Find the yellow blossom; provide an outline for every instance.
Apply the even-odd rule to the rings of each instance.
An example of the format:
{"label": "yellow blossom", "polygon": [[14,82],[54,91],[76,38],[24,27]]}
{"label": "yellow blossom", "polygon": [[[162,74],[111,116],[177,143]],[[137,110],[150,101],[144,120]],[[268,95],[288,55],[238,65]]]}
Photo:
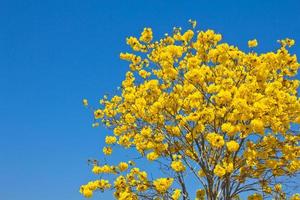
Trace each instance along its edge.
{"label": "yellow blossom", "polygon": [[274,187],[277,192],[280,191],[281,191],[282,187],[282,185],[280,184],[276,184]]}
{"label": "yellow blossom", "polygon": [[117,140],[118,139],[114,136],[106,136],[105,138],[105,142],[108,144],[114,144]]}
{"label": "yellow blossom", "polygon": [[221,166],[219,164],[215,166],[217,167],[214,168],[214,174],[218,176],[219,177],[221,177],[225,175],[226,174],[226,170]]}
{"label": "yellow blossom", "polygon": [[88,100],[87,99],[83,99],[83,101],[82,101],[84,106],[88,106]]}
{"label": "yellow blossom", "polygon": [[256,39],[252,39],[254,40],[249,40],[248,43],[248,47],[253,48],[251,47],[256,47],[258,44]]}
{"label": "yellow blossom", "polygon": [[226,173],[230,173],[233,172],[234,168],[233,163],[231,162],[223,162],[223,168],[225,169]]}
{"label": "yellow blossom", "polygon": [[206,137],[206,138],[210,144],[214,147],[218,148],[222,147],[225,143],[225,142],[222,136],[218,134],[214,133],[209,133]]}
{"label": "yellow blossom", "polygon": [[83,192],[83,196],[87,198],[89,198],[93,196],[93,194],[92,190],[86,189],[84,189]]}
{"label": "yellow blossom", "polygon": [[196,191],[196,200],[204,200],[205,194],[205,190],[204,189],[200,189]]}
{"label": "yellow blossom", "polygon": [[175,189],[172,195],[172,200],[179,200],[179,199],[181,195],[181,190],[179,189]]}
{"label": "yellow blossom", "polygon": [[104,114],[102,110],[99,109],[95,111],[94,114],[95,119],[97,119],[102,118]]}
{"label": "yellow blossom", "polygon": [[237,151],[239,148],[239,144],[235,141],[232,140],[226,143],[226,148],[227,146],[228,151],[233,152]]}
{"label": "yellow blossom", "polygon": [[291,200],[300,200],[300,194],[298,193],[295,194],[294,193],[290,199]]}
{"label": "yellow blossom", "polygon": [[147,154],[147,159],[151,161],[156,160],[159,156],[156,152],[152,152]]}
{"label": "yellow blossom", "polygon": [[204,177],[205,176],[205,172],[203,170],[199,170],[197,174],[198,174],[199,177]]}
{"label": "yellow blossom", "polygon": [[151,42],[152,38],[153,40],[153,36],[152,29],[150,28],[144,28],[143,32],[141,34],[140,41],[147,43]]}
{"label": "yellow blossom", "polygon": [[155,180],[154,179],[153,184],[156,190],[160,193],[164,193],[169,189],[172,184],[174,180],[173,178],[160,178]]}
{"label": "yellow blossom", "polygon": [[181,161],[179,160],[177,161],[172,161],[171,166],[174,171],[179,172],[185,171],[186,168],[185,167]]}
{"label": "yellow blossom", "polygon": [[151,74],[152,73],[145,71],[147,70],[140,70],[139,73],[140,76],[145,79],[146,78],[150,76]]}
{"label": "yellow blossom", "polygon": [[125,162],[120,162],[118,166],[118,167],[120,171],[124,171],[128,169],[128,164]]}
{"label": "yellow blossom", "polygon": [[249,195],[248,200],[262,200],[263,199],[261,195],[259,194],[254,194],[250,196]]}
{"label": "yellow blossom", "polygon": [[106,155],[111,155],[112,153],[112,148],[110,147],[104,147],[103,149],[103,153]]}
{"label": "yellow blossom", "polygon": [[264,124],[262,120],[258,119],[253,119],[250,124],[251,127],[253,131],[257,132],[258,133],[263,134],[264,132]]}
{"label": "yellow blossom", "polygon": [[233,127],[231,123],[224,123],[223,125],[222,123],[221,129],[222,127],[222,131],[226,132],[229,136],[233,136],[235,132],[236,131],[234,125]]}
{"label": "yellow blossom", "polygon": [[129,113],[125,115],[125,119],[126,123],[131,124],[135,122],[135,117]]}

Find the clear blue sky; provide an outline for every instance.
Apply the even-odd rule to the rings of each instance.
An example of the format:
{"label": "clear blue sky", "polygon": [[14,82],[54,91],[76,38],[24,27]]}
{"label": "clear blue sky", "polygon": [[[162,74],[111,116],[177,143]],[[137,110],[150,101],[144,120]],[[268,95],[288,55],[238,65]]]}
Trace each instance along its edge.
{"label": "clear blue sky", "polygon": [[[137,34],[146,26],[153,27],[156,36],[171,31],[173,26],[186,26],[189,18],[196,19],[200,28],[204,29],[211,28],[222,34],[225,41],[245,49],[248,39],[257,38],[259,42],[259,51],[273,50],[277,45],[276,40],[288,37],[296,39],[296,45],[291,51],[300,55],[300,1],[279,0],[267,1],[256,0],[246,1],[205,1],[201,0],[189,1],[164,1],[160,0],[144,1],[134,1],[62,0],[41,1],[35,0],[0,0],[0,191],[0,200],[78,200],[83,199],[78,192],[79,185],[92,178],[86,159],[100,155],[102,140],[107,131],[101,128],[91,129],[92,119],[90,113],[81,104],[82,97],[86,97],[95,105],[105,92],[113,92],[120,83],[127,68],[126,63],[119,60],[119,52],[126,50],[125,37],[133,34]],[[106,193],[101,199],[111,199]]]}

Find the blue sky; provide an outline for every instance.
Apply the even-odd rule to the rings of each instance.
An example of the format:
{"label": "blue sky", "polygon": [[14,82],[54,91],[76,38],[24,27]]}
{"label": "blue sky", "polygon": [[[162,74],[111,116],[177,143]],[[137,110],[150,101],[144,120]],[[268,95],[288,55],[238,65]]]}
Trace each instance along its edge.
{"label": "blue sky", "polygon": [[[86,162],[88,158],[99,157],[104,135],[110,132],[101,128],[91,129],[92,116],[81,104],[82,97],[87,97],[94,106],[103,94],[113,92],[121,82],[127,69],[126,63],[119,60],[118,53],[128,49],[125,44],[125,37],[132,35],[136,35],[145,27],[152,27],[156,36],[171,31],[173,26],[186,26],[189,18],[196,19],[200,29],[213,29],[223,34],[223,40],[246,50],[247,40],[257,38],[259,42],[259,51],[269,51],[278,46],[275,40],[290,37],[296,39],[296,46],[290,50],[300,56],[300,1],[281,0],[265,1],[258,0],[244,1],[163,1],[159,0],[145,1],[53,0],[49,1],[27,0],[0,0],[0,192],[0,200],[78,200],[83,199],[78,192],[79,186],[92,178]],[[111,199],[107,193],[97,199]]]}

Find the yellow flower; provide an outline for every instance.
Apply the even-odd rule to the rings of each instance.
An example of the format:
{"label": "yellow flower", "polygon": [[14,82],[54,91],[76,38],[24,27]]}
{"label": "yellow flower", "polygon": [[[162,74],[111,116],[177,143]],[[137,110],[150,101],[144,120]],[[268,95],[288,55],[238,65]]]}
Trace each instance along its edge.
{"label": "yellow flower", "polygon": [[135,55],[130,53],[120,53],[120,59],[128,61],[134,63],[132,64],[137,64],[141,62],[141,57]]}
{"label": "yellow flower", "polygon": [[180,136],[181,132],[180,128],[177,126],[168,126],[166,127],[170,134],[174,136],[178,136],[176,137]]}
{"label": "yellow flower", "polygon": [[88,189],[84,189],[83,192],[83,196],[87,198],[89,198],[93,196],[93,191]]}
{"label": "yellow flower", "polygon": [[154,179],[153,184],[156,190],[160,193],[164,193],[169,189],[172,184],[174,180],[173,178],[160,178],[155,180]]}
{"label": "yellow flower", "polygon": [[137,199],[137,196],[132,192],[128,190],[124,190],[126,191],[122,191],[120,192],[118,200],[133,200]]}
{"label": "yellow flower", "polygon": [[294,194],[290,199],[291,200],[300,200],[300,194],[298,193]]}
{"label": "yellow flower", "polygon": [[114,144],[117,140],[118,139],[114,136],[106,136],[105,141],[107,144]]}
{"label": "yellow flower", "polygon": [[277,192],[281,191],[282,187],[282,185],[280,184],[276,184],[274,187]]}
{"label": "yellow flower", "polygon": [[96,174],[100,174],[102,171],[101,167],[96,165],[95,165],[92,170],[92,172]]}
{"label": "yellow flower", "polygon": [[133,124],[135,121],[135,117],[133,116],[129,113],[125,115],[125,122],[129,124]]}
{"label": "yellow flower", "polygon": [[248,200],[262,200],[263,199],[261,195],[259,194],[254,194],[250,196],[249,195]]}
{"label": "yellow flower", "polygon": [[142,135],[146,137],[150,137],[152,133],[152,131],[150,127],[144,127],[141,131],[141,135]]}
{"label": "yellow flower", "polygon": [[221,177],[225,175],[226,174],[226,170],[221,166],[219,164],[217,165],[216,166],[214,170],[214,174],[218,176],[219,177]]}
{"label": "yellow flower", "polygon": [[181,195],[181,190],[179,189],[175,189],[172,195],[172,200],[179,200],[179,199]]}
{"label": "yellow flower", "polygon": [[176,161],[174,161],[171,163],[171,167],[174,171],[179,172],[185,171],[186,168],[180,160]]}
{"label": "yellow flower", "polygon": [[227,162],[223,162],[223,167],[227,173],[231,173],[234,169],[233,167],[233,163],[232,162],[228,162],[227,164]]}
{"label": "yellow flower", "polygon": [[101,166],[95,165],[94,166],[92,170],[92,172],[96,174],[105,173],[113,173],[115,172],[112,166],[106,165]]}
{"label": "yellow flower", "polygon": [[125,148],[129,148],[131,145],[131,143],[129,135],[123,135],[119,137],[118,144],[119,144],[125,147]]}
{"label": "yellow flower", "polygon": [[229,152],[236,152],[239,148],[239,144],[235,141],[232,140],[228,142],[227,141],[226,145]]}
{"label": "yellow flower", "polygon": [[102,110],[98,109],[99,110],[94,111],[94,115],[95,119],[103,118],[104,114]]}
{"label": "yellow flower", "polygon": [[155,160],[160,156],[155,152],[150,152],[152,153],[148,153],[146,157],[147,157],[147,159],[151,161]]}
{"label": "yellow flower", "polygon": [[88,106],[88,100],[87,99],[83,99],[83,101],[82,101],[84,106]]}
{"label": "yellow flower", "polygon": [[196,191],[196,200],[204,200],[205,194],[205,190],[204,189],[200,189]]}
{"label": "yellow flower", "polygon": [[199,58],[195,57],[190,57],[192,58],[188,58],[188,62],[187,65],[189,69],[192,69],[197,67],[197,65],[198,67],[201,61]]}
{"label": "yellow flower", "polygon": [[207,134],[206,138],[210,144],[214,147],[218,148],[222,147],[225,143],[225,142],[222,136],[218,134],[214,133],[211,133]]}
{"label": "yellow flower", "polygon": [[152,74],[150,73],[145,70],[140,70],[139,73],[140,76],[145,79],[146,78],[150,76]]}
{"label": "yellow flower", "polygon": [[254,132],[256,132],[262,134],[264,133],[264,124],[262,120],[258,119],[254,119],[250,122],[250,126]]}
{"label": "yellow flower", "polygon": [[118,167],[120,171],[124,171],[128,169],[128,164],[125,162],[120,162],[118,166]]}
{"label": "yellow flower", "polygon": [[136,37],[130,37],[126,39],[126,43],[135,51],[144,51],[142,50],[146,47],[140,43]]}
{"label": "yellow flower", "polygon": [[222,124],[221,128],[223,132],[226,132],[228,136],[233,136],[235,134],[235,130],[236,132],[234,125],[233,127],[231,123],[225,123],[223,124]]}
{"label": "yellow flower", "polygon": [[281,44],[284,48],[286,45],[290,47],[294,45],[295,43],[295,41],[293,39],[287,38],[283,40],[280,40],[277,42],[281,43]]}
{"label": "yellow flower", "polygon": [[191,30],[186,31],[182,36],[182,38],[185,42],[189,42],[192,38],[194,36],[194,32]]}
{"label": "yellow flower", "polygon": [[249,40],[248,42],[248,46],[249,48],[256,47],[258,44],[256,39],[252,39],[254,40]]}
{"label": "yellow flower", "polygon": [[199,170],[197,174],[198,174],[199,177],[203,177],[206,176],[203,170]]}
{"label": "yellow flower", "polygon": [[139,37],[140,41],[147,43],[150,43],[153,38],[153,36],[152,29],[150,28],[144,28],[143,33],[142,31],[141,36],[140,39]]}
{"label": "yellow flower", "polygon": [[232,98],[232,95],[230,91],[221,90],[215,97],[216,104],[217,102],[220,106],[220,104],[225,104],[230,102]]}
{"label": "yellow flower", "polygon": [[98,188],[101,189],[107,189],[111,187],[111,185],[108,180],[102,179],[98,180],[94,182],[96,183]]}
{"label": "yellow flower", "polygon": [[104,147],[103,149],[103,153],[106,155],[111,155],[112,153],[112,148],[110,147]]}

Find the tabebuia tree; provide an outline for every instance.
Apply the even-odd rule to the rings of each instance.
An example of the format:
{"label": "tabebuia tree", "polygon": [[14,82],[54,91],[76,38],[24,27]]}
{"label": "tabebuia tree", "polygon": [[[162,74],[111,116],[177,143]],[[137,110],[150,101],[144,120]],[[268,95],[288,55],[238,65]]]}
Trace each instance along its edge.
{"label": "tabebuia tree", "polygon": [[[300,168],[299,126],[300,120],[300,101],[297,91],[300,82],[296,77],[299,66],[296,55],[291,55],[288,48],[294,45],[294,40],[288,39],[279,40],[278,49],[264,53],[255,53],[256,39],[248,41],[249,50],[243,51],[235,46],[222,42],[222,36],[211,30],[195,31],[196,22],[190,20],[191,28],[183,32],[181,28],[174,28],[172,34],[165,34],[160,40],[153,40],[152,28],[145,28],[139,37],[130,37],[126,40],[133,52],[120,53],[120,58],[129,62],[129,69],[118,91],[110,96],[105,96],[100,101],[100,105],[95,108],[89,107],[87,99],[83,100],[84,105],[93,109],[94,119],[93,127],[101,124],[112,132],[106,136],[103,157],[92,161],[92,172],[97,175],[94,180],[80,187],[80,192],[86,197],[91,197],[96,191],[113,190],[112,199],[127,200],[145,199],[164,200],[194,199],[223,200],[247,198],[257,200],[265,198],[300,200],[297,176]],[[115,148],[123,148],[133,160],[120,160],[116,163],[109,162]]]}

